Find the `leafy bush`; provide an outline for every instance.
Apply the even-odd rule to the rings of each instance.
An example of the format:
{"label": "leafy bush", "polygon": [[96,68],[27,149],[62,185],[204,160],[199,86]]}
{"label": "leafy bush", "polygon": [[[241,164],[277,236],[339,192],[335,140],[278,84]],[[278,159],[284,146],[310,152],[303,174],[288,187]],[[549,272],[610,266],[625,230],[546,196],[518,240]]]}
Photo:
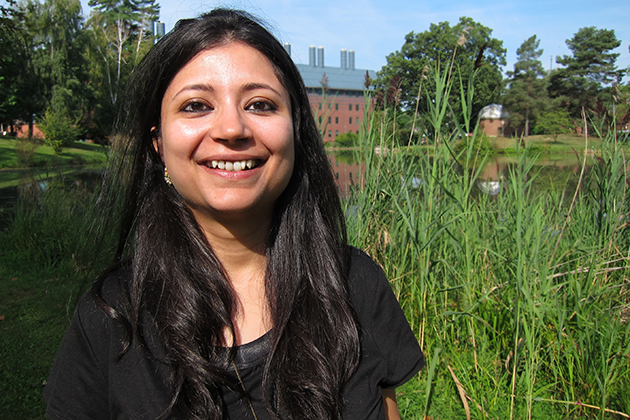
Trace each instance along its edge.
{"label": "leafy bush", "polygon": [[484,156],[494,154],[496,151],[493,143],[488,136],[484,133],[480,133],[478,132],[469,137],[465,137],[462,141],[458,142],[453,146],[453,150],[455,155],[459,155],[463,151],[467,149],[473,150],[476,154]]}
{"label": "leafy bush", "polygon": [[356,133],[351,132],[347,132],[339,135],[335,137],[335,143],[340,147],[353,147],[357,145],[358,145],[359,137]]}
{"label": "leafy bush", "polygon": [[71,144],[78,139],[82,131],[77,125],[79,119],[74,119],[62,108],[48,108],[43,118],[38,121],[38,125],[44,134],[46,143],[52,147],[57,154],[61,153],[62,148]]}
{"label": "leafy bush", "polygon": [[573,125],[568,111],[562,108],[559,108],[554,111],[547,113],[545,113],[539,117],[534,130],[535,134],[551,134],[556,142],[559,134],[571,133]]}

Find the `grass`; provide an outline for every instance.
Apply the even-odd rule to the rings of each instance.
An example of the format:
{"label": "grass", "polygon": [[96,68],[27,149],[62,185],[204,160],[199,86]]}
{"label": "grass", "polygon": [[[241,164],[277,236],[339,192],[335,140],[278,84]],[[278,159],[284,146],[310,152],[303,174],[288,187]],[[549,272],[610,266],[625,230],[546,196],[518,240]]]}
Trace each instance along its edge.
{"label": "grass", "polygon": [[52,147],[45,145],[39,140],[30,141],[23,139],[0,137],[0,189],[19,185],[20,179],[24,178],[24,173],[41,178],[48,178],[60,175],[68,175],[87,167],[96,168],[104,168],[108,158],[108,149],[96,144],[81,142],[76,142],[70,147],[64,148],[60,154],[55,154]]}
{"label": "grass", "polygon": [[8,226],[0,227],[0,297],[0,382],[0,419],[44,419],[44,406],[41,396],[43,385],[50,371],[56,353],[74,308],[75,299],[84,289],[83,279],[90,251],[84,235],[89,221],[93,187],[80,186],[76,182],[66,186],[60,181],[52,181],[44,192],[34,185],[29,189],[23,189],[20,200]]}
{"label": "grass", "polygon": [[[439,142],[430,146],[427,153],[401,149],[396,153],[374,154],[374,148],[392,143],[381,122],[367,115],[359,159],[367,163],[363,188],[346,201],[353,210],[347,224],[354,245],[365,249],[383,266],[428,360],[428,367],[413,381],[399,389],[399,403],[406,418],[430,418],[523,419],[630,418],[630,247],[630,167],[625,150],[611,138],[600,139],[597,144],[583,138],[579,149],[577,138],[561,137],[558,142],[577,151],[580,181],[562,190],[533,188],[540,179],[551,175],[535,165],[541,149],[530,145],[538,140],[529,138],[523,148],[517,140],[511,140],[514,156],[502,192],[495,197],[480,193],[475,186],[488,157],[471,144],[456,155],[454,145],[471,127],[458,126],[455,132],[444,132],[442,104],[439,93],[427,103],[434,104],[429,116]],[[434,71],[433,77],[445,79],[445,73]],[[413,188],[404,180],[419,179]]]}

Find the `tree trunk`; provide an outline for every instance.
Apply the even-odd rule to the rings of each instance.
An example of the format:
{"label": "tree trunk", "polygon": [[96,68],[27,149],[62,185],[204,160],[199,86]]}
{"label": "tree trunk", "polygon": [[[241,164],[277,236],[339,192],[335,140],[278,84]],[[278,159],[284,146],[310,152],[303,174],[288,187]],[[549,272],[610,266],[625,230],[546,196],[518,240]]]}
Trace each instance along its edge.
{"label": "tree trunk", "polygon": [[29,115],[28,128],[28,138],[31,139],[33,138],[34,122],[33,114],[31,114]]}
{"label": "tree trunk", "polygon": [[525,126],[524,137],[528,137],[529,135],[529,108],[526,109],[525,120]]}

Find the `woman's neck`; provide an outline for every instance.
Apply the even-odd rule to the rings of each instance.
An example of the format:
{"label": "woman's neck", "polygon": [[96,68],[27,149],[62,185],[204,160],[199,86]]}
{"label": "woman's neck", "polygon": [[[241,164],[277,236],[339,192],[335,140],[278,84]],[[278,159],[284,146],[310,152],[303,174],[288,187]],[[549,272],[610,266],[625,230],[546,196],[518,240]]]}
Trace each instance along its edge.
{"label": "woman's neck", "polygon": [[228,224],[215,222],[200,224],[213,251],[221,263],[227,275],[234,294],[237,305],[236,311],[233,315],[233,321],[235,329],[235,338],[228,331],[225,336],[227,344],[240,345],[253,341],[263,335],[271,329],[272,325],[266,290],[265,277],[267,261],[266,256],[266,243],[269,230],[269,223],[261,223],[259,219]]}

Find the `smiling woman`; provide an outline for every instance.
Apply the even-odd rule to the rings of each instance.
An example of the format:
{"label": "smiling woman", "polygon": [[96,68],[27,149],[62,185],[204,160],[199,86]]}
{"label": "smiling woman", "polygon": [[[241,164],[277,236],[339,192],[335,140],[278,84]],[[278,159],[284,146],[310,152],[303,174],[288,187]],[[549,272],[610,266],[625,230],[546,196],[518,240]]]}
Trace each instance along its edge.
{"label": "smiling woman", "polygon": [[[149,52],[130,81],[117,140],[117,159],[110,171],[101,202],[120,237],[113,264],[99,279],[77,307],[44,393],[50,418],[215,419],[399,419],[394,389],[418,372],[425,360],[382,271],[368,256],[347,245],[344,219],[329,166],[299,72],[282,46],[266,29],[243,12],[221,9],[181,23]],[[105,235],[113,225],[103,224]]]}

